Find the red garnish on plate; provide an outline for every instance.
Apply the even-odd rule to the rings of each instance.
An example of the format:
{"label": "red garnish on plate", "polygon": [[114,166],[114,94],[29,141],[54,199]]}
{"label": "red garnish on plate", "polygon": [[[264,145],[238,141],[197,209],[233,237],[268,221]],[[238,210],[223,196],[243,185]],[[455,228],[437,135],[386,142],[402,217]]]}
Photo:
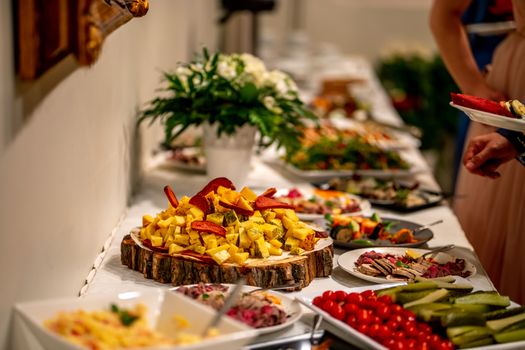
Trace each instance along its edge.
{"label": "red garnish on plate", "polygon": [[167,185],[164,187],[164,191],[171,205],[175,208],[178,206],[178,201],[173,191],[169,185]]}
{"label": "red garnish on plate", "polygon": [[191,257],[197,259],[202,262],[210,264],[218,264],[208,255],[200,254],[194,251],[190,250],[185,250],[175,253],[183,257],[186,256]]}
{"label": "red garnish on plate", "polygon": [[190,224],[192,229],[197,231],[209,233],[224,237],[225,237],[226,233],[226,229],[223,227],[212,222],[208,221],[194,221]]}
{"label": "red garnish on plate", "polygon": [[255,208],[258,210],[262,210],[278,208],[289,209],[294,209],[294,206],[288,204],[277,200],[275,199],[264,196],[260,195],[262,196],[257,197],[255,201]]}
{"label": "red garnish on plate", "polygon": [[195,206],[201,210],[206,216],[209,212],[209,205],[208,201],[204,196],[200,194],[196,194],[196,195],[192,197],[189,201],[189,203]]}
{"label": "red garnish on plate", "polygon": [[505,107],[500,105],[499,102],[494,101],[474,96],[463,94],[451,93],[451,99],[454,104],[486,112],[508,117],[515,118],[510,111],[508,111]]}
{"label": "red garnish on plate", "polygon": [[217,189],[221,186],[230,189],[235,190],[235,187],[232,182],[228,179],[224,177],[220,177],[212,180],[197,194],[204,196],[211,192],[216,192]]}

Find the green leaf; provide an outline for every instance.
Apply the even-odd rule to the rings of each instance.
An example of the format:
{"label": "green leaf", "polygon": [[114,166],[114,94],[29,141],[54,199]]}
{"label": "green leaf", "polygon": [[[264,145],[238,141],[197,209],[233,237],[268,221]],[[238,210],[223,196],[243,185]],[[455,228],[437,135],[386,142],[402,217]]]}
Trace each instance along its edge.
{"label": "green leaf", "polygon": [[240,92],[241,100],[244,102],[248,103],[252,103],[257,99],[258,95],[258,90],[256,86],[252,83],[247,83],[241,88]]}

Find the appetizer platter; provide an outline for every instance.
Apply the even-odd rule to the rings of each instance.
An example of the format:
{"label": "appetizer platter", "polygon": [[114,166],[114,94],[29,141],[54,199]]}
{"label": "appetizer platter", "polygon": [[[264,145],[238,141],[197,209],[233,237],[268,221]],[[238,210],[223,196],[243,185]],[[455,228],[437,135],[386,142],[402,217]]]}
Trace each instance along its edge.
{"label": "appetizer platter", "polygon": [[202,147],[176,147],[171,150],[166,152],[165,151],[165,155],[167,163],[174,168],[180,170],[202,173],[206,173],[206,162]]}
{"label": "appetizer platter", "polygon": [[497,102],[469,95],[451,93],[452,102],[449,102],[451,106],[461,110],[472,120],[484,124],[516,131],[525,132],[525,105],[518,100],[513,100]]}
{"label": "appetizer platter", "polygon": [[431,239],[433,235],[432,231],[428,229],[417,230],[423,226],[409,221],[391,218],[382,218],[374,213],[371,217],[355,216],[327,215],[325,225],[336,246],[352,249],[370,247],[417,247],[422,245]]}
{"label": "appetizer platter", "polygon": [[312,293],[295,298],[301,303],[320,315],[347,336],[348,341],[367,349],[419,349],[444,350],[460,348],[471,348],[481,350],[521,349],[525,347],[525,308],[510,301],[509,297],[501,295],[494,291],[475,290],[473,286],[462,279],[451,277],[436,279],[420,279],[414,283],[404,284],[386,284],[369,287],[351,288],[335,291],[328,290],[322,293]]}
{"label": "appetizer platter", "polygon": [[376,283],[387,283],[393,281],[413,281],[418,277],[429,278],[433,278],[453,275],[468,278],[476,274],[476,269],[474,265],[468,261],[457,258],[447,253],[441,252],[426,256],[422,255],[431,251],[424,249],[407,248],[390,247],[386,248],[366,248],[349,251],[338,257],[338,265],[347,272],[359,278]]}
{"label": "appetizer platter", "polygon": [[[244,286],[239,300],[235,304],[226,314],[236,320],[258,330],[260,334],[264,334],[274,332],[291,326],[301,318],[302,310],[299,304],[293,299],[281,293],[273,291],[257,291],[261,288],[250,286]],[[172,289],[172,291],[180,293],[211,307],[217,311],[224,305],[224,301],[230,291],[234,285],[230,284],[207,284],[202,283],[198,284],[183,286]]]}
{"label": "appetizer platter", "polygon": [[152,349],[177,349],[186,350],[209,349],[224,350],[242,347],[258,335],[258,331],[232,319],[226,318],[204,335],[205,328],[216,314],[214,310],[178,293],[166,291],[156,290],[147,292],[129,291],[111,295],[87,298],[71,298],[34,302],[26,302],[15,306],[16,311],[38,341],[46,349],[61,350],[98,349],[109,349],[140,348],[145,350]]}
{"label": "appetizer platter", "polygon": [[339,191],[316,189],[290,188],[292,189],[279,189],[275,195],[276,199],[293,206],[300,220],[313,220],[322,218],[327,214],[356,215],[368,212],[371,208],[370,203],[366,200],[354,195]]}
{"label": "appetizer platter", "polygon": [[144,215],[142,225],[123,238],[121,245],[121,262],[129,268],[143,273],[145,278],[150,278],[162,283],[177,285],[200,283],[233,283],[241,277],[247,279],[247,284],[262,287],[271,287],[276,285],[300,283],[298,289],[307,286],[315,277],[326,277],[332,272],[333,243],[331,239],[300,220],[291,206],[273,198],[277,190],[273,187],[258,195],[246,187],[237,193],[232,182],[224,177],[213,180],[194,196],[177,199],[169,186],[164,189],[169,202],[168,208],[154,216]]}
{"label": "appetizer platter", "polygon": [[353,176],[355,177],[345,179],[341,178],[333,178],[327,183],[317,184],[320,188],[347,192],[367,199],[373,206],[379,206],[402,212],[409,212],[423,209],[438,205],[443,201],[444,197],[441,193],[421,188],[418,183],[405,183],[391,179],[380,179],[372,177],[367,177]]}
{"label": "appetizer platter", "polygon": [[343,131],[332,128],[321,127],[321,129],[312,127],[305,130],[301,148],[285,155],[286,169],[296,175],[310,180],[323,179],[340,176],[350,176],[356,174],[400,176],[410,174],[410,164],[400,156],[396,150],[384,150],[379,147],[368,142],[363,137],[352,131]]}

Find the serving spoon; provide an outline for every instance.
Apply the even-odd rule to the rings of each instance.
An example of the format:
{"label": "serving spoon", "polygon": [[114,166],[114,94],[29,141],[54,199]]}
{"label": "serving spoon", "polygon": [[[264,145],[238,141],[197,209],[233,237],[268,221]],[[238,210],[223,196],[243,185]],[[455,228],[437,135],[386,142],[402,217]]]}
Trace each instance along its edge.
{"label": "serving spoon", "polygon": [[456,247],[455,246],[454,244],[450,244],[448,245],[442,246],[434,248],[427,252],[423,254],[422,254],[420,258],[424,258],[426,256],[435,254],[439,252],[442,252],[450,250]]}
{"label": "serving spoon", "polygon": [[434,222],[424,225],[413,230],[412,231],[413,235],[414,234],[418,232],[422,231],[430,227],[438,224],[443,223],[443,220],[441,219]]}

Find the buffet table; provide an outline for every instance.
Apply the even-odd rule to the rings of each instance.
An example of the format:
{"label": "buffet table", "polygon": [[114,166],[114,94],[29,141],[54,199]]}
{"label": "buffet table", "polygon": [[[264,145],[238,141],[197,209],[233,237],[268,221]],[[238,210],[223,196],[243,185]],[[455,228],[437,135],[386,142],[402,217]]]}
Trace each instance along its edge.
{"label": "buffet table", "polygon": [[[172,288],[173,286],[145,279],[141,273],[129,269],[121,263],[120,243],[125,235],[141,224],[142,216],[146,214],[154,215],[166,207],[167,201],[162,189],[167,184],[171,185],[178,197],[195,193],[201,189],[208,181],[205,175],[190,172],[176,171],[165,164],[161,156],[153,159],[140,187],[127,211],[109,238],[102,252],[96,260],[83,288],[80,293],[82,297],[98,296],[103,294],[129,290],[142,291],[159,288]],[[477,274],[469,280],[475,287],[487,290],[494,289],[451,209],[446,204],[403,215],[383,210],[374,210],[381,214],[414,222],[420,224],[426,224],[442,218],[443,223],[432,228],[435,237],[427,243],[430,248],[452,243],[457,246],[449,253],[473,263],[477,269]],[[372,107],[372,113],[378,121],[398,126],[402,125],[401,120],[391,105],[367,61],[356,57],[340,62],[338,72],[324,72],[324,74],[358,73],[367,83],[355,92],[370,101]],[[250,173],[246,185],[259,193],[269,187],[286,188],[311,186],[310,184],[286,171],[275,159],[276,155],[270,151],[258,156],[253,160]],[[291,297],[304,293],[321,293],[326,290],[334,290],[372,285],[372,283],[354,277],[338,267],[337,260],[344,250],[335,248],[333,261],[334,267],[332,275],[327,278],[318,278],[300,292],[288,293]],[[431,189],[440,190],[420,152],[415,148],[402,150],[404,156],[418,169],[415,179],[424,186]],[[313,314],[306,309],[302,320],[287,329],[258,338],[255,343],[267,342],[271,340],[303,335],[310,332]]]}

